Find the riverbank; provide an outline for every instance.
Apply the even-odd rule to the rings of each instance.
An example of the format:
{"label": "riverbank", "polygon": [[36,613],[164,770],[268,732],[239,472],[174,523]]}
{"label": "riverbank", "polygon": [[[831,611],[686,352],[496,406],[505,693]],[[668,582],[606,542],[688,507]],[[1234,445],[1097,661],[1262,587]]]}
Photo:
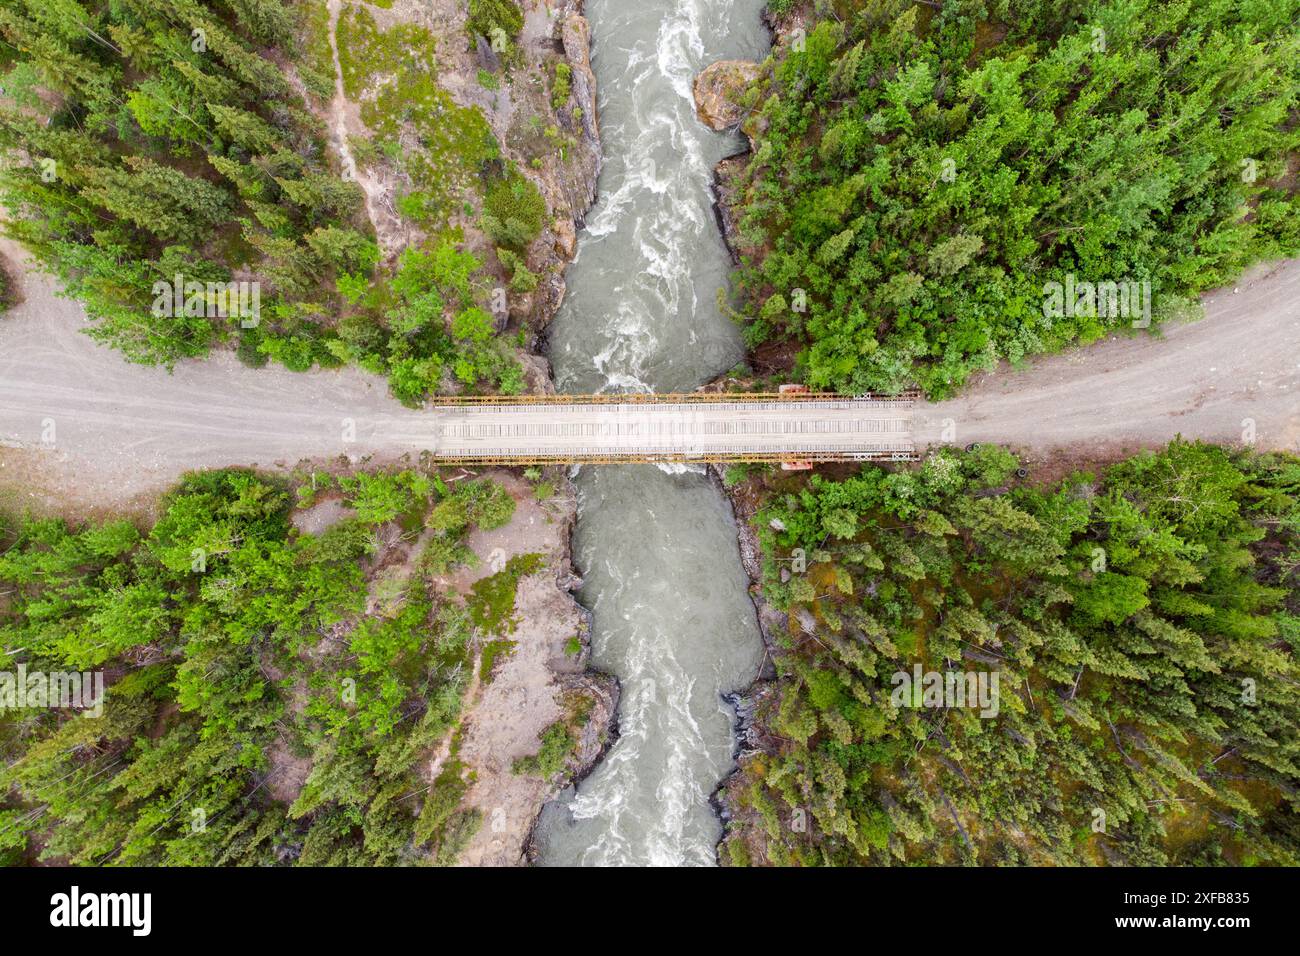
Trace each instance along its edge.
{"label": "riverbank", "polygon": [[[585,669],[590,655],[590,615],[572,596],[581,583],[571,559],[571,537],[577,514],[576,493],[564,469],[548,469],[545,483],[555,492],[540,503],[517,470],[489,472],[516,499],[517,514],[507,527],[472,534],[467,544],[479,559],[477,566],[461,565],[441,583],[468,602],[475,586],[510,561],[541,554],[545,570],[519,580],[511,613],[514,622],[502,660],[476,677],[467,693],[461,726],[430,766],[431,783],[451,760],[468,785],[463,806],[478,811],[483,823],[459,857],[461,865],[519,865],[543,802],[572,777],[588,773],[608,744],[618,700],[618,681]],[[451,223],[463,237],[462,247],[490,265],[502,289],[509,287],[507,313],[499,318],[501,332],[518,335],[528,391],[552,394],[556,388],[543,350],[546,330],[566,296],[564,269],[577,253],[576,236],[596,195],[601,156],[594,76],[590,64],[590,31],[581,0],[542,0],[524,4],[522,29],[505,52],[468,30],[466,6],[449,0],[426,3],[398,0],[390,8],[369,10],[382,31],[407,23],[428,26],[437,37],[438,82],[458,107],[480,111],[501,149],[501,158],[537,186],[549,213],[540,235],[528,245],[523,264],[538,279],[530,289],[518,288],[474,215],[454,216]],[[548,779],[516,769],[544,743],[548,729],[570,720],[576,710],[583,714],[560,774]],[[404,181],[379,159],[371,169],[357,172],[371,210],[393,209]],[[331,113],[334,146],[346,157],[351,137],[369,135],[356,104],[347,101],[341,83]],[[425,237],[409,229],[385,245],[390,262],[405,247]],[[567,98],[554,92],[561,71],[567,70]],[[331,0],[331,43],[338,18],[339,0]],[[372,221],[378,235],[385,236],[381,221]]]}
{"label": "riverbank", "polygon": [[[468,785],[463,805],[479,812],[483,822],[458,859],[460,865],[514,866],[527,862],[529,840],[543,803],[562,787],[588,774],[614,737],[619,688],[613,677],[586,669],[590,658],[590,614],[573,596],[582,583],[572,568],[571,537],[577,513],[573,487],[564,480],[551,496],[539,501],[535,486],[511,472],[491,471],[486,475],[505,487],[516,501],[516,513],[509,524],[499,529],[472,532],[466,544],[483,559],[477,566],[460,565],[437,583],[471,603],[476,585],[515,561],[540,554],[542,569],[519,579],[511,612],[514,622],[501,657],[470,689],[456,744],[455,758]],[[563,725],[570,738],[560,771],[553,775],[520,771],[546,743],[548,730]],[[435,779],[442,766],[430,767],[430,777]],[[548,484],[560,476],[547,475]]]}
{"label": "riverbank", "polygon": [[753,718],[775,694],[777,673],[774,662],[780,652],[776,636],[789,630],[789,617],[772,607],[762,594],[762,550],[752,518],[762,503],[756,493],[758,484],[748,479],[726,484],[726,466],[710,465],[710,477],[719,493],[729,504],[734,515],[741,563],[749,580],[748,592],[762,638],[764,651],[762,667],[752,683],[727,699],[735,714],[733,729],[735,766],[710,795],[710,802],[722,823],[723,830],[714,851],[720,866],[730,861],[722,855],[737,815],[747,812],[735,791],[744,781],[742,762],[759,754],[776,752],[775,742],[766,738]]}

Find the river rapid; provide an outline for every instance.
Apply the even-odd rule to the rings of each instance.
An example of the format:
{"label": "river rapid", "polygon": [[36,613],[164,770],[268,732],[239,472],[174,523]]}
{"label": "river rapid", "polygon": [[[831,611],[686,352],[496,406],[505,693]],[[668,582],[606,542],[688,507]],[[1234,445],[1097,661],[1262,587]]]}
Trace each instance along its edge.
{"label": "river rapid", "polygon": [[[578,597],[593,613],[593,667],[615,674],[622,684],[618,739],[591,775],[547,805],[538,824],[539,863],[553,865],[712,865],[722,827],[707,798],[733,765],[732,714],[721,695],[748,686],[761,666],[762,644],[739,555],[732,509],[701,468],[692,466],[588,466],[575,471],[580,505],[573,552],[585,583]],[[604,160],[596,202],[579,237],[578,255],[565,274],[569,293],[550,330],[550,357],[560,391],[688,391],[731,367],[744,356],[737,329],[717,308],[717,291],[725,286],[731,264],[712,211],[712,166],[744,146],[740,136],[711,132],[695,116],[691,87],[697,71],[719,58],[764,58],[769,38],[759,18],[763,0],[589,0],[585,13],[591,22]]]}

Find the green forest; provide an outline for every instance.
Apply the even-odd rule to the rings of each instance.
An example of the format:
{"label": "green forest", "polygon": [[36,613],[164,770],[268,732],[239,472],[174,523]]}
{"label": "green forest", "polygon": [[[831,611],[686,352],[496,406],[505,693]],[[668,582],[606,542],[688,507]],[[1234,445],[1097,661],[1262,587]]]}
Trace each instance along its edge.
{"label": "green forest", "polygon": [[[1135,865],[1300,864],[1300,458],[1235,452],[1179,440],[1162,450],[1044,485],[1032,483],[1011,453],[993,446],[937,453],[913,470],[866,469],[839,477],[731,474],[736,494],[759,505],[752,521],[762,545],[764,598],[787,615],[788,629],[774,635],[777,678],[756,695],[757,746],[727,785],[735,815],[720,855],[733,864],[1131,864]],[[893,692],[918,663],[923,671],[998,676],[994,710]]]}
{"label": "green forest", "polygon": [[[432,581],[454,563],[476,560],[463,543],[468,530],[504,525],[516,506],[503,487],[485,478],[451,484],[417,470],[332,475],[314,471],[299,489],[245,470],[192,473],[161,501],[159,519],[146,531],[123,519],[73,526],[60,519],[0,518],[0,646],[11,664],[28,672],[101,671],[106,675],[102,716],[45,706],[0,708],[0,866],[39,861],[92,865],[390,865],[452,862],[479,825],[478,812],[460,806],[466,786],[455,744],[462,699],[488,634],[471,619],[475,608],[450,599]],[[419,543],[410,567],[377,575],[381,529]],[[351,510],[319,534],[298,530],[292,518],[327,495]],[[427,779],[430,752],[448,738],[453,744],[436,780]],[[515,568],[504,600],[512,604]]]}
{"label": "green forest", "polygon": [[[524,388],[515,333],[504,335],[505,309],[492,299],[498,261],[510,263],[511,293],[537,281],[522,262],[547,210],[540,194],[505,158],[479,108],[456,106],[438,83],[434,35],[407,23],[382,32],[364,5],[346,5],[337,31],[342,84],[374,137],[348,139],[360,168],[386,163],[411,184],[396,200],[398,212],[427,238],[385,263],[356,178],[327,141],[326,110],[336,91],[327,11],[322,0],[2,0],[0,9],[0,147],[8,157],[0,174],[0,200],[11,215],[5,226],[90,314],[92,334],[134,362],[169,366],[226,345],[255,367],[273,360],[293,370],[354,364],[389,378],[396,396],[412,405],[437,392],[465,390],[516,393]],[[256,316],[225,314],[206,284],[258,282],[261,305]],[[160,309],[154,284],[171,285],[177,275],[204,288]],[[454,214],[483,228],[501,251],[469,249]],[[416,145],[400,145],[406,127]]]}
{"label": "green forest", "polygon": [[950,396],[974,371],[1129,329],[1133,320],[1086,298],[1067,310],[1045,309],[1045,288],[1056,281],[1148,283],[1150,325],[1195,314],[1198,293],[1231,281],[1253,262],[1300,252],[1296,186],[1299,152],[1300,3],[1229,0],[961,0],[818,0],[811,8],[788,0],[770,0],[769,11],[778,22],[800,13],[744,99],[754,151],[738,181],[738,248],[747,249],[737,280],[750,348],[795,354],[795,373],[812,386],[852,393],[919,387],[932,397]]}

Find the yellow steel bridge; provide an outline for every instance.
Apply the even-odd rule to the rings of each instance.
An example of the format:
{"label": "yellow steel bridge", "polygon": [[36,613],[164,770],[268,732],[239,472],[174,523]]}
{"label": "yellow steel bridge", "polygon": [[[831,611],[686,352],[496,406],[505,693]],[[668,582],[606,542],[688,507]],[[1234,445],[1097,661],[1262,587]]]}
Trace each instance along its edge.
{"label": "yellow steel bridge", "polygon": [[793,467],[825,461],[905,460],[916,457],[911,428],[914,393],[892,396],[851,396],[811,392],[786,386],[779,392],[749,393],[697,392],[677,394],[631,393],[627,394],[439,397],[432,406],[435,433],[430,453],[438,463],[474,465],[493,464],[713,462],[774,461]]}

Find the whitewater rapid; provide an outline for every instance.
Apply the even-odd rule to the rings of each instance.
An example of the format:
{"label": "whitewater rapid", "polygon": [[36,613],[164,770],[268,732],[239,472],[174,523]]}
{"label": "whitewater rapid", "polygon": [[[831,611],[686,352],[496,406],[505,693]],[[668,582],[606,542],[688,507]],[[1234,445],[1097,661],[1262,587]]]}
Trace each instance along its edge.
{"label": "whitewater rapid", "polygon": [[[586,583],[578,596],[593,613],[593,666],[617,675],[622,685],[618,740],[589,778],[548,805],[539,822],[537,840],[541,864],[711,865],[721,826],[707,798],[733,764],[732,716],[720,695],[745,687],[755,677],[763,654],[729,506],[701,468],[688,466],[601,466],[575,471],[580,506],[573,555]],[[739,137],[714,133],[697,121],[691,91],[694,75],[713,59],[766,56],[767,37],[759,19],[761,0],[687,0],[678,4],[637,0],[590,0],[585,11],[592,25],[604,161],[596,203],[579,235],[578,256],[565,274],[569,293],[550,333],[550,355],[559,389],[570,392],[690,390],[743,358],[738,331],[717,307],[718,290],[726,287],[730,263],[712,211],[711,170],[718,161],[742,148]]]}

